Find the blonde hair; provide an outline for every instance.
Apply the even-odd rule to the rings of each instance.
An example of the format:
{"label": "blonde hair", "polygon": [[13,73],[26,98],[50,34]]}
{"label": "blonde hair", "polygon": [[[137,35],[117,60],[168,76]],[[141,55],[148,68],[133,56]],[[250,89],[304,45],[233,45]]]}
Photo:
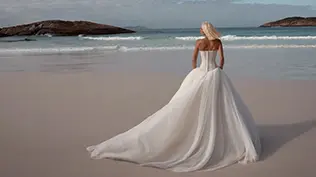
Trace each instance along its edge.
{"label": "blonde hair", "polygon": [[215,28],[213,25],[207,22],[203,22],[201,26],[202,29],[206,37],[210,40],[218,39],[220,38],[220,34]]}

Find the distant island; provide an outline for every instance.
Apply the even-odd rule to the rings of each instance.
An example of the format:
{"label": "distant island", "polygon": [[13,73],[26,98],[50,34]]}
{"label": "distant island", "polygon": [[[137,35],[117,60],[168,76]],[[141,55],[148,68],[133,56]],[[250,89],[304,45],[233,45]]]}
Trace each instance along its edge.
{"label": "distant island", "polygon": [[269,22],[262,25],[259,27],[301,27],[312,26],[316,26],[316,17],[289,17],[277,21]]}
{"label": "distant island", "polygon": [[49,35],[64,36],[87,35],[96,35],[111,34],[130,33],[134,33],[135,31],[123,28],[102,24],[86,21],[74,21],[52,20],[48,20],[44,21],[36,22],[32,23],[8,27],[0,28],[0,37],[17,36],[41,35]]}

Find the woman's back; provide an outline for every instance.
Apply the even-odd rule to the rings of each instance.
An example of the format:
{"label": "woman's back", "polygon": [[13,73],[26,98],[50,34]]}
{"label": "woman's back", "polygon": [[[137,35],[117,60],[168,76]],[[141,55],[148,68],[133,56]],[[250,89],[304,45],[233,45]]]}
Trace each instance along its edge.
{"label": "woman's back", "polygon": [[[222,69],[223,69],[224,61],[224,55],[223,50],[222,43],[220,39],[209,40],[208,38],[205,38],[197,40],[195,48],[193,55],[192,66],[194,68],[196,68],[197,61],[198,51],[219,51],[218,54],[219,52],[220,61],[218,66]],[[216,63],[214,66],[218,67],[217,66]]]}
{"label": "woman's back", "polygon": [[206,38],[202,38],[204,39],[200,39],[199,42],[199,50],[202,51],[206,51],[213,50],[211,51],[217,50],[219,49],[221,45],[221,41],[218,39],[213,40],[209,40]]}

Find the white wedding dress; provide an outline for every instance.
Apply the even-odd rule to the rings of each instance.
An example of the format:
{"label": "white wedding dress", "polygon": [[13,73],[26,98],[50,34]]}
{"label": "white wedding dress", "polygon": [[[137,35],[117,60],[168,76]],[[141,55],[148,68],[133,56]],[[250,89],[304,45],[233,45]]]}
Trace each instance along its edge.
{"label": "white wedding dress", "polygon": [[185,172],[203,170],[215,170],[232,164],[238,162],[245,163],[257,161],[261,150],[260,139],[253,118],[229,79],[223,70],[217,67],[215,59],[217,55],[217,51],[200,51],[201,57],[201,63],[200,67],[194,69],[186,76],[179,89],[172,98],[166,105],[133,128],[97,145],[88,147],[87,149],[93,159],[107,158],[127,161],[136,163],[144,166],[148,166],[160,168],[177,172]]}

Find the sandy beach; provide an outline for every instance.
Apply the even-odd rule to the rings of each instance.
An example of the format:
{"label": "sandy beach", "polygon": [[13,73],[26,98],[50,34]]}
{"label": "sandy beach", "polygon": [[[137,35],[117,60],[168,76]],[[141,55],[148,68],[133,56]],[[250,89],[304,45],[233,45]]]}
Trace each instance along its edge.
{"label": "sandy beach", "polygon": [[[316,0],[285,1],[233,0],[54,0],[11,0],[0,3],[0,177],[316,177]],[[120,160],[98,159],[102,157],[128,159],[147,166]],[[129,132],[98,146],[103,142],[136,126],[144,122]],[[260,150],[258,162],[247,164],[238,163],[225,167],[235,161],[246,162],[256,161]],[[215,171],[174,172],[219,168]],[[252,114],[254,123],[244,107],[243,101]],[[147,167],[151,166],[171,169],[167,170]],[[201,69],[191,71],[195,65]],[[259,131],[260,141],[253,123]],[[186,81],[177,92],[185,77]],[[235,89],[231,89],[231,80]]]}
{"label": "sandy beach", "polygon": [[238,164],[219,170],[211,172],[177,173],[135,165],[130,163],[107,160],[91,160],[85,148],[90,145],[100,142],[128,129],[135,125],[167,103],[179,86],[184,77],[178,75],[150,73],[145,74],[133,72],[90,72],[68,73],[22,72],[8,72],[0,74],[1,89],[0,94],[0,142],[0,177],[128,177],[157,177],[161,176],[170,177],[182,176],[243,177],[253,176],[260,177],[315,177],[316,121],[315,111],[316,99],[316,81],[298,80],[283,80],[233,79],[234,84],[253,114],[261,134],[264,151],[259,162],[247,165]]}

